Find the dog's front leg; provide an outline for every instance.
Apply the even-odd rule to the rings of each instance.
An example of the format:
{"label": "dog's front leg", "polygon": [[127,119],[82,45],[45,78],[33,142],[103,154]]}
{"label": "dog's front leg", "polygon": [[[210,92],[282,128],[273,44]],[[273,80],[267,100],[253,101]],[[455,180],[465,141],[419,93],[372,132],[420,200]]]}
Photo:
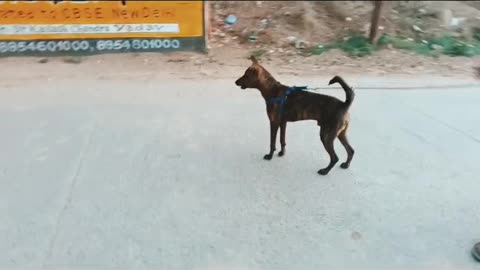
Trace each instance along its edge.
{"label": "dog's front leg", "polygon": [[280,136],[281,150],[278,155],[280,156],[280,157],[285,155],[286,151],[285,147],[286,145],[286,129],[287,123],[286,121],[282,121],[280,125]]}
{"label": "dog's front leg", "polygon": [[271,160],[276,149],[275,147],[276,145],[276,138],[279,126],[279,124],[278,123],[274,121],[270,121],[270,152],[264,156],[264,159],[267,160]]}

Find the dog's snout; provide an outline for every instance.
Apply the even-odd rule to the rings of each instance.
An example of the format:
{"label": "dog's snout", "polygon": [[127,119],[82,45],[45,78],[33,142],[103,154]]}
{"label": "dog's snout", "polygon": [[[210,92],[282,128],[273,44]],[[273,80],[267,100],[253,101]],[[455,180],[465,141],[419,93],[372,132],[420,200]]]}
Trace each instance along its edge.
{"label": "dog's snout", "polygon": [[235,82],[235,85],[239,86],[239,80],[241,79],[237,79]]}

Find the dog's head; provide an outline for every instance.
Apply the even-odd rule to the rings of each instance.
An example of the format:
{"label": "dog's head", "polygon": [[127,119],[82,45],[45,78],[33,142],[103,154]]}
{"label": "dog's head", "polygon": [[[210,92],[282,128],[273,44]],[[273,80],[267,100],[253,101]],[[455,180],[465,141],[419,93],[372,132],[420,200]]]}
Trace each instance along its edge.
{"label": "dog's head", "polygon": [[252,65],[245,71],[244,75],[235,81],[235,84],[241,88],[241,89],[252,88],[260,88],[261,81],[261,77],[264,70],[264,68],[259,64],[257,59],[252,55],[250,58],[251,62],[252,60]]}

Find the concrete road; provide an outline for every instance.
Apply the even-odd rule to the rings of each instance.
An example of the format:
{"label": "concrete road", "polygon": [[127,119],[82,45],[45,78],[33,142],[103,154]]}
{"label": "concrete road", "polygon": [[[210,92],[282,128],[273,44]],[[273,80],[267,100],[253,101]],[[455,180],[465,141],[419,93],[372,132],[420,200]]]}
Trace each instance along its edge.
{"label": "concrete road", "polygon": [[[0,269],[384,269],[476,269],[480,267],[469,255],[471,246],[480,239],[480,165],[480,92],[476,89],[388,91],[384,90],[358,90],[352,109],[351,142],[357,152],[350,170],[334,169],[325,178],[316,174],[317,170],[327,164],[328,158],[319,141],[318,128],[314,122],[289,123],[287,134],[287,156],[267,162],[261,159],[268,149],[268,125],[262,101],[255,90],[240,91],[229,81],[177,81],[171,80],[97,81],[50,80],[18,83],[0,90],[0,258]],[[351,84],[358,86],[411,85],[443,82],[436,79],[422,80],[363,78]],[[325,85],[327,79],[309,79],[291,78],[288,83],[306,82],[311,85]],[[347,156],[338,142],[336,148],[342,160]],[[344,98],[341,89],[326,92]]]}

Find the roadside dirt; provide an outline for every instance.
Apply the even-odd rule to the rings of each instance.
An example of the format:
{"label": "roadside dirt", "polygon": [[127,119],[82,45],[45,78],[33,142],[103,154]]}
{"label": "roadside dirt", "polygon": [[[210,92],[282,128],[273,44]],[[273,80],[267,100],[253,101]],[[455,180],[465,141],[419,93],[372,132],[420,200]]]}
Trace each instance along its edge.
{"label": "roadside dirt", "polygon": [[[0,63],[2,67],[1,83],[20,83],[26,80],[46,79],[48,80],[76,78],[84,78],[102,80],[125,79],[172,78],[180,79],[211,78],[234,78],[241,75],[251,62],[246,58],[252,54],[252,50],[237,48],[216,48],[205,54],[187,52],[169,53],[137,53],[100,55],[77,58],[56,57],[48,58],[39,58],[29,57],[0,59]],[[450,57],[444,57],[436,58],[424,57],[396,50],[383,50],[373,55],[359,59],[352,59],[340,51],[334,50],[318,56],[305,57],[292,52],[267,52],[261,57],[261,62],[279,79],[283,76],[327,76],[340,75],[344,76],[363,75],[404,75],[413,76],[430,75],[450,77],[471,78],[477,73],[474,67],[480,66],[480,58]]]}
{"label": "roadside dirt", "polygon": [[[303,40],[313,46],[350,32],[361,32],[367,30],[372,6],[371,1],[315,1],[213,1],[212,6],[212,33],[210,33],[210,49],[208,54],[180,52],[174,53],[136,53],[101,55],[78,58],[55,57],[49,58],[1,58],[2,73],[0,83],[18,83],[39,78],[51,80],[58,78],[86,78],[104,80],[123,78],[131,79],[166,78],[188,79],[203,78],[234,78],[240,75],[250,63],[247,59],[251,54],[259,55],[262,63],[277,77],[291,75],[295,76],[370,75],[428,75],[471,78],[477,72],[474,67],[480,67],[480,57],[454,57],[442,56],[438,58],[416,55],[412,52],[402,51],[394,49],[384,49],[369,56],[358,59],[348,57],[344,52],[337,50],[329,51],[318,56],[304,56],[289,39]],[[412,33],[412,24],[418,24],[422,29],[435,32],[440,28],[442,11],[449,10],[454,18],[468,18],[467,22],[478,25],[477,18],[480,12],[480,1],[463,2],[457,1],[438,2],[432,1],[394,1],[385,9],[391,11],[383,15],[381,24],[385,31],[408,35]],[[237,15],[237,22],[230,26],[225,24],[225,17],[231,14]],[[247,40],[252,31],[256,32],[258,39],[254,42]],[[470,26],[466,22],[464,27]]]}

